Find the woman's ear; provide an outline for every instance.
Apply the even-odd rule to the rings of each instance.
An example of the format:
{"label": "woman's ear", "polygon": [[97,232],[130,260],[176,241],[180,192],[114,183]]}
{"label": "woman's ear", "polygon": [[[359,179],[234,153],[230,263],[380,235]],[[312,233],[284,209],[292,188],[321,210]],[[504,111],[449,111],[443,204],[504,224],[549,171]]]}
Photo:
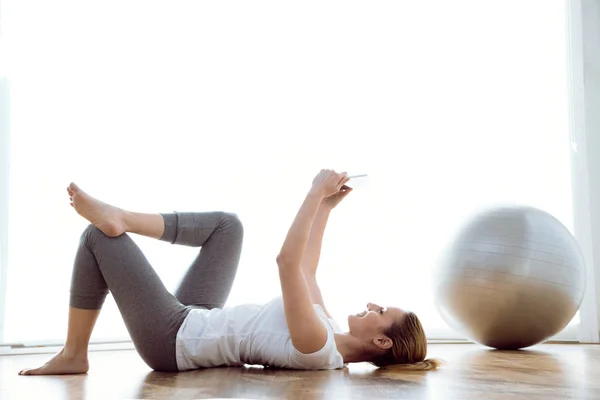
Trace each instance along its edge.
{"label": "woman's ear", "polygon": [[384,335],[378,335],[373,339],[373,343],[379,348],[384,349],[390,349],[393,345],[393,344],[392,340],[388,337]]}

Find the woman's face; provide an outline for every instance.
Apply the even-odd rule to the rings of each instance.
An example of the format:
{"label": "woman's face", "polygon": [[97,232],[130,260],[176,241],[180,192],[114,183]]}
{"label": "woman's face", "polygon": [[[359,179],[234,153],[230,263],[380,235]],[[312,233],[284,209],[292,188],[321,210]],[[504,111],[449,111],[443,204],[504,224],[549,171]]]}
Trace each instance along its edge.
{"label": "woman's face", "polygon": [[373,303],[367,303],[367,310],[361,312],[357,314],[348,316],[348,322],[350,334],[358,338],[370,341],[382,335],[395,322],[400,322],[405,313],[402,309],[391,307],[385,308]]}

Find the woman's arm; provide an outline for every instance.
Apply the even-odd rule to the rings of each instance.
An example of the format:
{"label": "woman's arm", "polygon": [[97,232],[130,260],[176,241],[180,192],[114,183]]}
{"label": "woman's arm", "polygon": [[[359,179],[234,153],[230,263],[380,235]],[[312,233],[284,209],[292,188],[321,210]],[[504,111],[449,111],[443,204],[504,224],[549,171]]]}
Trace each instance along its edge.
{"label": "woman's arm", "polygon": [[313,185],[302,204],[289,230],[281,250],[277,257],[285,314],[293,345],[299,351],[306,354],[316,352],[323,347],[327,339],[327,331],[314,310],[309,287],[301,266],[312,226],[322,200],[326,197],[338,191],[347,180],[346,174],[339,174],[329,170],[322,170],[313,181]]}
{"label": "woman's arm", "polygon": [[332,318],[325,306],[323,297],[317,281],[317,268],[319,264],[323,239],[325,230],[331,210],[322,202],[313,223],[308,241],[307,246],[302,263],[302,267],[308,286],[311,298],[313,304],[319,304],[322,308],[327,316]]}
{"label": "woman's arm", "polygon": [[310,235],[308,239],[307,245],[302,262],[302,267],[305,275],[316,275],[321,253],[322,243],[330,213],[330,209],[322,201],[317,212],[310,230]]}
{"label": "woman's arm", "polygon": [[301,267],[301,261],[307,242],[311,226],[322,198],[316,194],[311,192],[307,195],[289,231],[281,251],[277,258],[278,266],[286,319],[294,347],[299,351],[306,354],[316,352],[324,346],[327,338],[327,333],[325,328],[314,310],[307,281]]}
{"label": "woman's arm", "polygon": [[332,318],[325,305],[321,291],[317,281],[317,270],[320,258],[324,234],[331,210],[337,206],[353,189],[344,186],[339,192],[322,200],[318,211],[311,228],[310,234],[302,263],[302,266],[309,289],[313,304],[319,304],[327,316]]}

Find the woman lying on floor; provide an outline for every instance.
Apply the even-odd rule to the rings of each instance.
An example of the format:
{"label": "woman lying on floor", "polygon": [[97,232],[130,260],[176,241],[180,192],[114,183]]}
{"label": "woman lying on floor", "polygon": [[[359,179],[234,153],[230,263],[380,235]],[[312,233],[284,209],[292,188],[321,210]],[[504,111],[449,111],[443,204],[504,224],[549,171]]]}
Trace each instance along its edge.
{"label": "woman lying on floor", "polygon": [[[224,307],[237,271],[243,239],[243,227],[236,215],[222,212],[143,214],[126,211],[97,200],[72,183],[67,189],[73,208],[91,223],[81,236],[73,267],[67,337],[63,349],[42,367],[20,371],[20,375],[76,374],[88,372],[88,342],[103,303],[109,290],[113,296],[137,351],[149,367],[157,371],[174,372],[209,367],[251,364],[294,369],[337,369],[353,362],[370,362],[378,366],[403,364],[403,368],[425,370],[437,367],[436,360],[426,360],[427,342],[422,326],[415,314],[394,307],[384,308],[369,302],[365,311],[348,317],[349,332],[342,332],[326,309],[316,278],[323,236],[330,211],[350,193],[347,174],[323,169],[315,178],[291,226],[276,261],[283,295],[264,305],[247,304]],[[181,245],[201,247],[199,254],[187,271],[174,295],[170,294],[146,258],[127,232],[135,233]]]}

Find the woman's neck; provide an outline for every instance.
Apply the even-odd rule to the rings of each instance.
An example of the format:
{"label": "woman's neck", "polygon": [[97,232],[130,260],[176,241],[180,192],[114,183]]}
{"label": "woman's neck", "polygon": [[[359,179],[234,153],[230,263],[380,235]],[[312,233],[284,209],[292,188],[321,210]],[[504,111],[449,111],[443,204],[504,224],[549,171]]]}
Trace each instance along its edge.
{"label": "woman's neck", "polygon": [[366,350],[364,342],[363,342],[347,333],[339,334],[336,333],[335,336],[336,346],[338,351],[342,356],[344,363],[361,362],[369,361]]}

